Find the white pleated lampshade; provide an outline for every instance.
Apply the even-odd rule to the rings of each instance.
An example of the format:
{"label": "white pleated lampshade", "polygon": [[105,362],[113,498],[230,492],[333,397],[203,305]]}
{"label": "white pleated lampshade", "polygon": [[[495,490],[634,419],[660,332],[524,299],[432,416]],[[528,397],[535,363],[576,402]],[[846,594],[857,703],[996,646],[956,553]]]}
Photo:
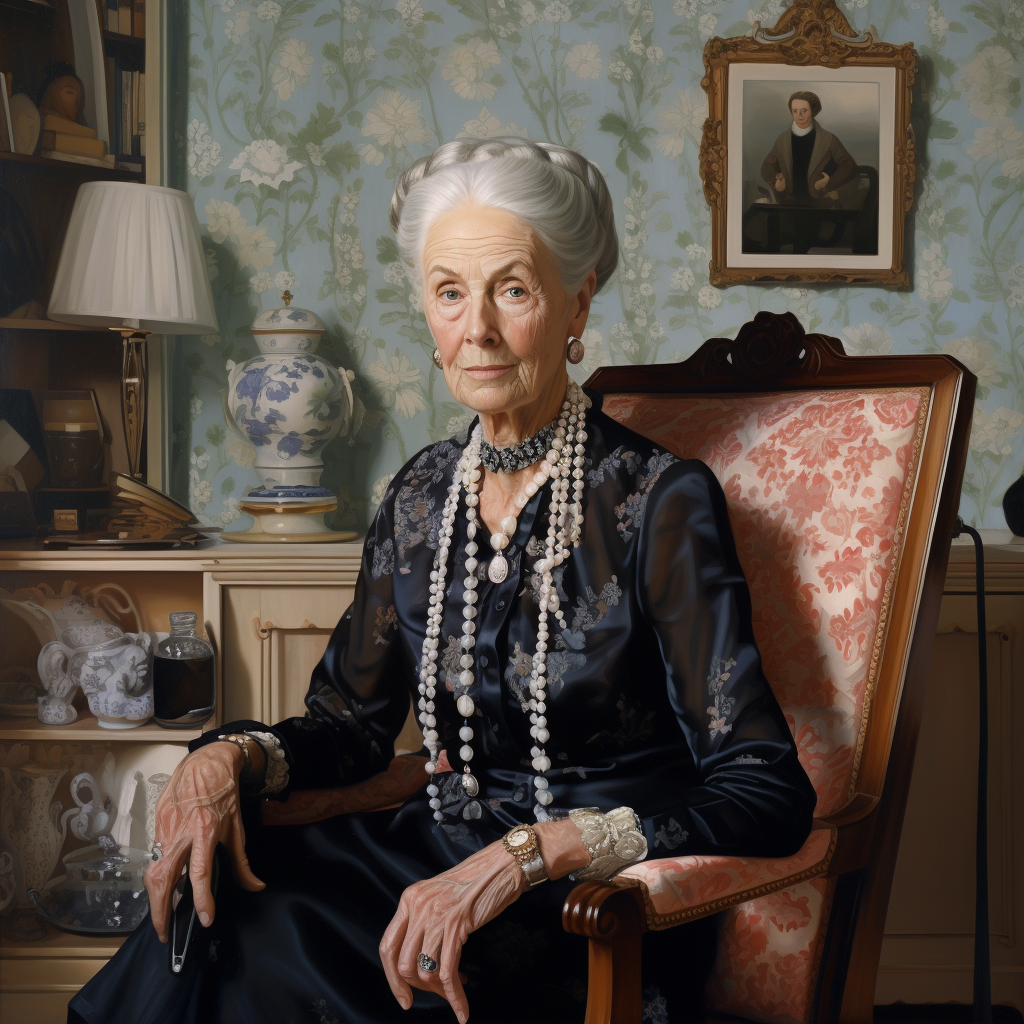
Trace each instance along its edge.
{"label": "white pleated lampshade", "polygon": [[76,198],[60,258],[48,309],[50,319],[97,327],[127,327],[163,334],[216,333],[217,321],[194,206],[186,193],[168,188],[124,182],[98,181],[81,184]]}

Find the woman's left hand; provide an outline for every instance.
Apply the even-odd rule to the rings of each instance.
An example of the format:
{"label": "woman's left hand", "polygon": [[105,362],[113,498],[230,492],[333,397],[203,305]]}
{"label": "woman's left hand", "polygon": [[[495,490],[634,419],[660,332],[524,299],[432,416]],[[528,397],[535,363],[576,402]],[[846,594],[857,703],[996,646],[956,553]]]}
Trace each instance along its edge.
{"label": "woman's left hand", "polygon": [[[448,871],[410,886],[403,892],[398,910],[381,941],[380,954],[390,986],[399,1004],[406,1010],[412,1006],[412,987],[434,992],[448,1000],[461,1024],[469,1019],[469,1007],[458,970],[462,948],[469,934],[491,920],[514,901],[528,886],[524,872],[500,841],[491,844]],[[423,971],[417,963],[421,952],[430,957],[439,965],[434,973]]]}

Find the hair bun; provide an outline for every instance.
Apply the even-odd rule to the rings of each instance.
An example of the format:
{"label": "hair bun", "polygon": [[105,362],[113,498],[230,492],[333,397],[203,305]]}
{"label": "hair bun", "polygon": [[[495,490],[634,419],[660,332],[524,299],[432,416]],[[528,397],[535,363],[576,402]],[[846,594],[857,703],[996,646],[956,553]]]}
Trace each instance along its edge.
{"label": "hair bun", "polygon": [[398,231],[407,197],[415,185],[441,171],[454,166],[504,158],[547,163],[573,175],[583,184],[591,201],[600,235],[598,258],[594,267],[600,289],[612,274],[618,262],[618,242],[615,228],[613,203],[603,175],[593,163],[574,150],[550,142],[535,142],[515,135],[492,138],[463,137],[443,144],[430,154],[416,161],[396,178],[394,192],[389,205],[389,220],[393,230]]}

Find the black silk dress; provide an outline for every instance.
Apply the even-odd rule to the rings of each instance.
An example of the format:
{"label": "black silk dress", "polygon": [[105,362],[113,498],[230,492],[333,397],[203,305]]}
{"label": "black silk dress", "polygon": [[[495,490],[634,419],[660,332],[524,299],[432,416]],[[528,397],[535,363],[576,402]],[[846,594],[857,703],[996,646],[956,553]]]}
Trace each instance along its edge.
{"label": "black silk dress", "polygon": [[[651,857],[690,854],[786,855],[797,851],[809,832],[815,799],[783,715],[764,676],[751,628],[748,590],[736,558],[722,490],[704,463],[679,460],[599,412],[600,396],[590,395],[583,535],[579,546],[554,574],[565,626],[552,624],[547,661],[551,815],[577,808],[630,806],[641,816]],[[533,815],[530,722],[524,711],[536,628],[539,576],[531,571],[547,529],[548,486],[526,505],[507,555],[511,568],[504,583],[490,584],[481,555],[477,627],[473,771],[481,785],[477,798],[467,800],[458,781],[461,718],[453,705],[462,620],[466,522],[461,504],[453,530],[435,717],[454,772],[439,776],[445,821],[436,824],[422,792],[397,810],[344,815],[306,826],[264,827],[249,813],[246,844],[253,870],[268,886],[262,893],[246,893],[222,870],[215,922],[198,939],[181,976],[170,975],[167,954],[147,920],[70,1004],[70,1020],[99,1024],[359,1024],[453,1022],[447,1003],[417,991],[413,1010],[403,1012],[389,992],[377,948],[405,887],[447,869]],[[467,440],[464,435],[426,448],[397,474],[369,532],[353,603],[336,628],[306,696],[307,715],[272,726],[287,756],[290,791],[351,784],[386,768],[415,692],[444,496]],[[473,1023],[582,1021],[586,989],[586,942],[562,931],[559,909],[573,883],[565,878],[526,892],[499,917],[469,937],[461,962]],[[714,953],[714,921],[647,935],[644,941],[645,1021],[684,1022],[697,1002]],[[221,731],[268,727],[239,721]]]}

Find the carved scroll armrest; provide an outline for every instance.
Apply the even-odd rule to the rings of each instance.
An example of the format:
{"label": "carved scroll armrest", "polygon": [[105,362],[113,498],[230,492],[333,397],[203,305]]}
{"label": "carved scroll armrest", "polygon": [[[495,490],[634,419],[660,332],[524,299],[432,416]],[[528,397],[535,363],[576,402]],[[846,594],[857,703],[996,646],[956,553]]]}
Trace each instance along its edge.
{"label": "carved scroll armrest", "polygon": [[574,887],[564,904],[562,917],[565,930],[589,939],[589,983],[585,1024],[640,1024],[642,1011],[641,938],[646,928],[646,916],[643,896],[638,885],[619,885],[601,881],[588,881]]}

